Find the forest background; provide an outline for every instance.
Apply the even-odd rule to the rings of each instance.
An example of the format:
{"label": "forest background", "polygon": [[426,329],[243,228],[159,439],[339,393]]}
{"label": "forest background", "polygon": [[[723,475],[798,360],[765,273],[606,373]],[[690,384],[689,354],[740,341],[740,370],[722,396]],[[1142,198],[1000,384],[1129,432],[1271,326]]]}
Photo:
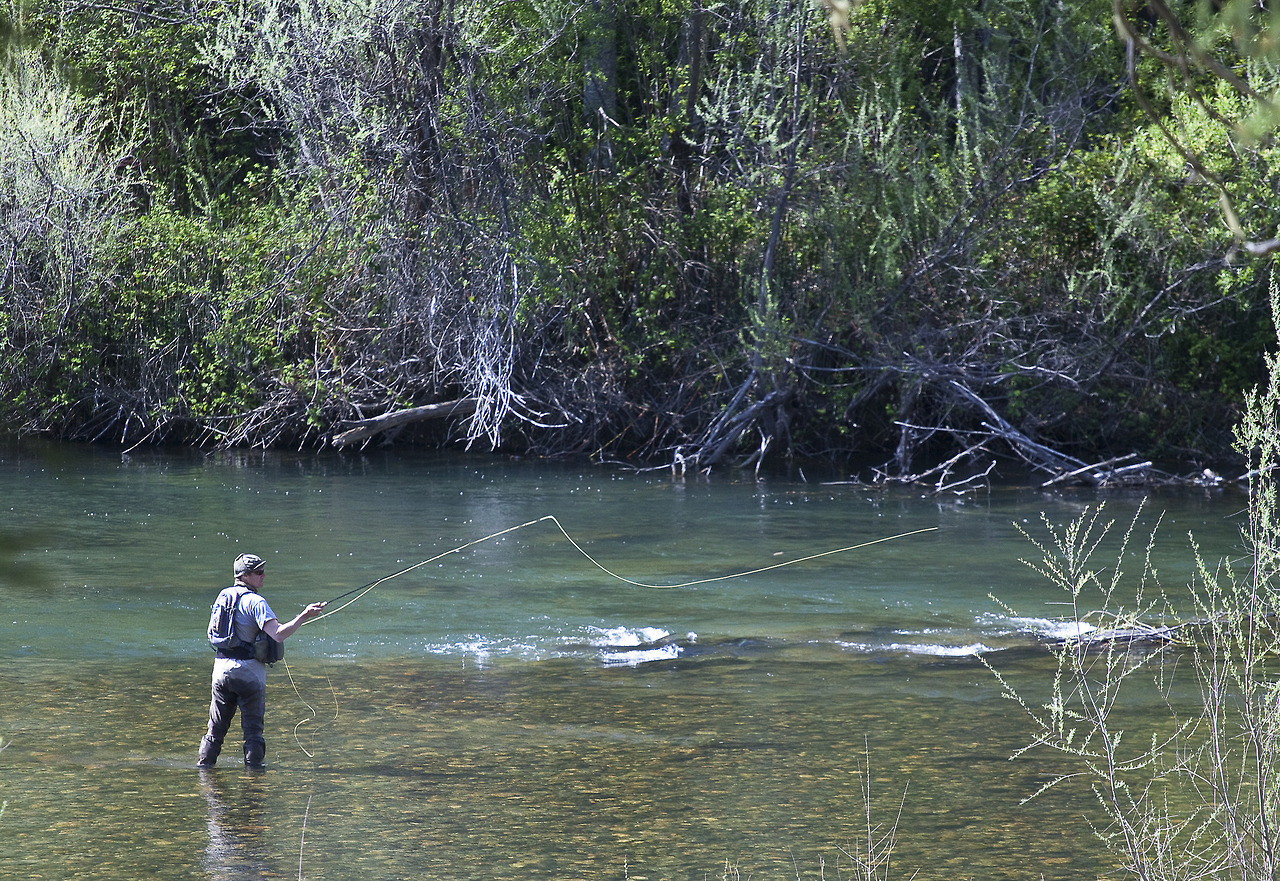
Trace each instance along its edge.
{"label": "forest background", "polygon": [[448,0],[0,0],[0,301],[0,418],[12,431],[99,442],[317,448],[332,444],[443,443],[685,469],[820,460],[888,480],[931,479],[1014,459],[1055,474],[1117,475],[1116,462],[1188,470],[1229,467],[1244,392],[1266,377],[1265,352],[1275,347],[1269,262],[1279,181],[1267,97],[1279,82],[1266,13],[1249,3],[961,0],[739,0],[529,0],[464,4]]}

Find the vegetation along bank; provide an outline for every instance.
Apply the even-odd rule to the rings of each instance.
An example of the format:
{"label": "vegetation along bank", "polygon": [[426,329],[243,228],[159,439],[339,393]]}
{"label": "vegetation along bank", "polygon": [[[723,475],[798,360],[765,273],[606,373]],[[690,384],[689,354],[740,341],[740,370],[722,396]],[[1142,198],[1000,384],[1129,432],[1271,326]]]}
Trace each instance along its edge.
{"label": "vegetation along bank", "polygon": [[436,0],[132,0],[123,4],[0,0],[0,234],[5,256],[0,285],[0,417],[16,431],[100,442],[308,448],[442,442],[696,471],[796,459],[873,463],[873,479],[947,482],[1014,459],[1056,480],[1150,480],[1158,461],[1195,473],[1232,467],[1231,430],[1275,340],[1269,302],[1277,177],[1269,92],[1278,83],[1267,19],[1248,4],[919,0],[753,0],[723,5],[681,0],[549,0],[543,3],[457,4]]}

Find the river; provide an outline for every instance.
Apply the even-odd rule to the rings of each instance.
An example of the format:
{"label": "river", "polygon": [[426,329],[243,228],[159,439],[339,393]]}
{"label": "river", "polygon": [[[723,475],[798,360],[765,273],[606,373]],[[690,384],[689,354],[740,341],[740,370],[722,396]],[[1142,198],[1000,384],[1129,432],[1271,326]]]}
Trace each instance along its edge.
{"label": "river", "polygon": [[[1144,494],[1010,486],[946,497],[797,478],[675,480],[671,474],[485,457],[406,453],[332,454],[133,452],[23,442],[0,453],[0,660],[0,877],[32,879],[249,878],[361,879],[780,879],[849,877],[870,823],[898,835],[889,877],[1094,879],[1115,870],[1087,825],[1098,816],[1088,789],[1065,786],[1022,802],[1062,768],[1053,755],[1010,756],[1031,738],[1030,726],[979,658],[1036,688],[1053,670],[1042,641],[1063,631],[1061,597],[1021,561],[1034,553],[1019,527],[1043,537],[1042,514],[1059,524],[1104,501],[1107,516],[1148,529],[1161,519],[1156,556],[1162,585],[1173,594],[1191,573],[1188,530],[1211,558],[1236,554],[1243,495],[1235,489]],[[329,615],[303,626],[269,674],[268,771],[254,774],[236,765],[236,727],[215,772],[193,769],[206,716],[211,655],[203,636],[210,605],[239,552],[267,559],[265,594],[283,621],[314,600],[332,600]]]}

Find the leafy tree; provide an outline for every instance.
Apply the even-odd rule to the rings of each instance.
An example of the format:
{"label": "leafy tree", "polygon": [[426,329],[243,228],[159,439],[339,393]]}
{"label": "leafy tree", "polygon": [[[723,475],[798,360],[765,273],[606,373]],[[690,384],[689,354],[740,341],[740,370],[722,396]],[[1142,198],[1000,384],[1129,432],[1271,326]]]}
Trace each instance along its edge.
{"label": "leafy tree", "polygon": [[[41,256],[18,255],[4,297],[24,305],[13,380],[30,428],[81,437],[307,445],[335,442],[366,419],[456,400],[468,418],[440,436],[531,450],[702,469],[796,456],[871,460],[878,480],[938,479],[1013,454],[1055,479],[1121,480],[1124,473],[1087,463],[1134,450],[1204,460],[1226,448],[1235,392],[1255,381],[1267,301],[1258,274],[1231,259],[1229,232],[1159,125],[1174,118],[1237,205],[1266,204],[1270,146],[1258,139],[1241,167],[1212,143],[1221,120],[1252,118],[1239,92],[1193,76],[1198,93],[1134,94],[1106,0],[830,4],[749,2],[713,9],[682,0],[450,5],[434,0],[225,0],[200,6],[63,7],[13,0],[2,21],[71,101],[99,112],[86,165],[112,173],[82,216],[109,209],[108,237],[77,226],[60,254],[77,248],[74,308],[52,309]],[[26,196],[33,206],[61,192],[36,174]],[[1154,13],[1141,21],[1148,46],[1170,27]],[[1135,49],[1143,85],[1163,62]],[[1266,65],[1240,73],[1263,94]]]}
{"label": "leafy tree", "polygon": [[77,95],[58,79],[39,55],[27,49],[12,52],[0,75],[0,206],[0,230],[3,234],[5,258],[0,301],[0,335],[7,362],[0,380],[3,395],[25,420],[37,425],[52,418],[89,419],[93,407],[80,396],[87,376],[102,368],[102,358],[83,322],[93,320],[109,278],[104,254],[129,233],[129,189],[136,181],[127,174],[128,144],[109,152],[99,146],[110,116],[100,103]]}
{"label": "leafy tree", "polygon": [[1280,249],[1280,238],[1258,239],[1255,229],[1265,235],[1278,226],[1268,199],[1258,197],[1269,190],[1275,165],[1274,136],[1280,117],[1272,96],[1280,71],[1276,42],[1280,27],[1278,12],[1247,0],[1231,0],[1218,4],[1185,4],[1183,9],[1158,0],[1142,3],[1137,16],[1120,0],[1114,0],[1114,21],[1129,53],[1128,77],[1135,97],[1167,148],[1167,160],[1184,165],[1218,201],[1226,227],[1242,249],[1252,256],[1266,256]]}

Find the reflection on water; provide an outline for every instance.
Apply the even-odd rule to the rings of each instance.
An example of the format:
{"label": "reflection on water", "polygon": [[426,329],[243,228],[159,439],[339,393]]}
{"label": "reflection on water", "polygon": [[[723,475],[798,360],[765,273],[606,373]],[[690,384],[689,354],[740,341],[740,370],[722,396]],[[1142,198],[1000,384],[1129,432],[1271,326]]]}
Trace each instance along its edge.
{"label": "reflection on water", "polygon": [[251,771],[231,773],[215,770],[197,771],[200,791],[208,806],[207,837],[203,865],[206,875],[214,881],[239,881],[243,879],[266,877],[272,874],[270,856],[273,850],[271,843],[265,837],[265,802],[268,796],[268,787],[264,773]]}
{"label": "reflection on water", "polygon": [[[1019,561],[1028,551],[1013,522],[1034,524],[1041,509],[1061,523],[1096,497],[1001,489],[982,499],[939,499],[780,483],[672,484],[669,479],[492,460],[247,457],[231,461],[156,455],[121,463],[96,451],[0,459],[0,534],[40,535],[43,545],[12,550],[43,579],[0,587],[0,740],[12,742],[0,758],[0,878],[160,878],[457,879],[777,879],[850,877],[849,856],[867,832],[862,784],[869,778],[878,822],[898,822],[897,878],[1095,878],[1114,869],[1084,820],[1098,816],[1090,793],[1067,787],[1025,805],[1020,802],[1063,769],[1041,754],[1010,762],[1030,729],[973,654],[984,652],[1034,696],[1052,671],[1040,639],[1059,631],[1055,601]],[[193,767],[206,719],[211,656],[203,637],[209,605],[241,549],[270,560],[269,600],[282,616],[489,533],[553,512],[610,569],[652,583],[690,581],[923,527],[938,533],[760,576],[676,591],[643,590],[607,577],[557,535],[525,530],[384,585],[339,615],[304,627],[268,678],[268,771],[252,775],[233,762],[204,774]],[[1173,537],[1192,529],[1210,554],[1230,554],[1240,499],[1178,495],[1153,502]],[[1158,561],[1166,590],[1192,565],[1176,546]],[[1161,710],[1155,699],[1128,704],[1137,731]],[[1123,523],[1139,497],[1109,499]]]}

